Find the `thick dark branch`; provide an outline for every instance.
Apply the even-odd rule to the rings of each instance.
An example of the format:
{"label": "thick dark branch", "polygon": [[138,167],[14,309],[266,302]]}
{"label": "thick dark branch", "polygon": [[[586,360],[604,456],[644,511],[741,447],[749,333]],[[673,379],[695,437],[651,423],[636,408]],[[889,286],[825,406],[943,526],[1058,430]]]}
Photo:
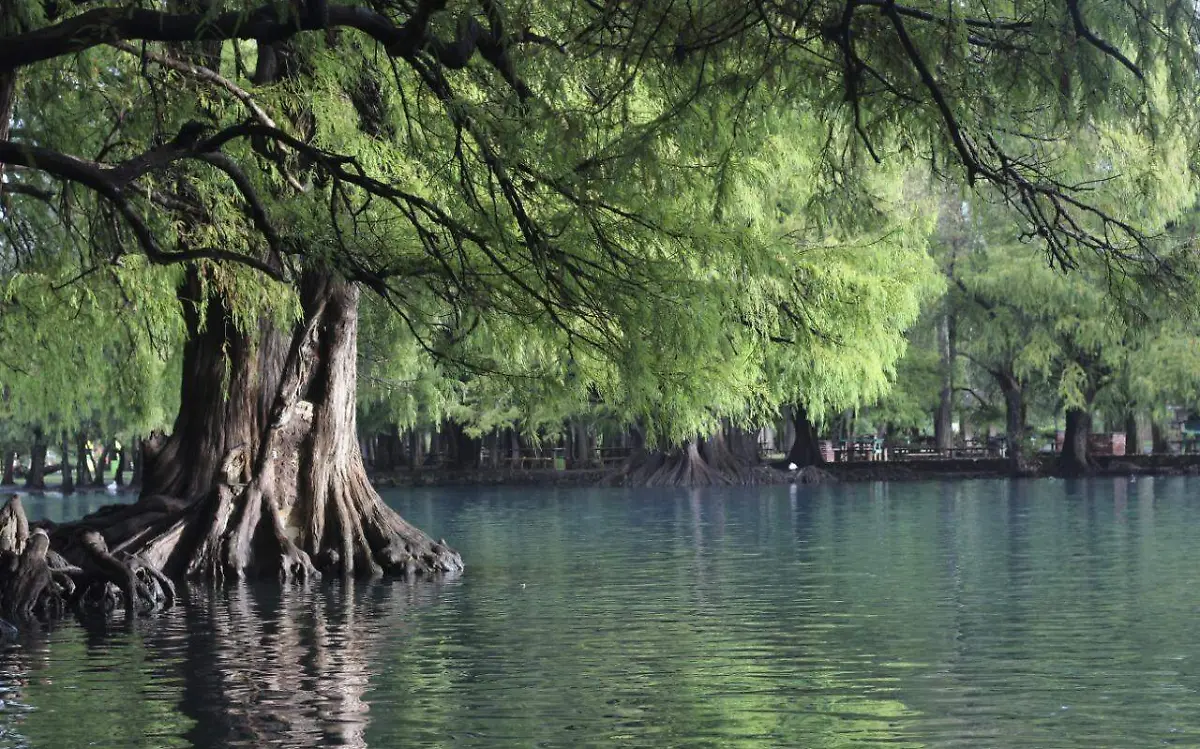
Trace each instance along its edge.
{"label": "thick dark branch", "polygon": [[110,190],[114,187],[104,174],[105,170],[99,164],[41,147],[4,140],[0,140],[0,164],[24,167],[45,172],[56,177],[81,184],[99,192]]}
{"label": "thick dark branch", "polygon": [[265,239],[272,251],[278,255],[284,255],[283,243],[277,231],[270,220],[265,207],[251,181],[238,164],[228,155],[218,152],[209,152],[201,155],[197,158],[215,167],[227,175],[237,188],[246,202],[246,212]]}
{"label": "thick dark branch", "polygon": [[964,281],[954,273],[950,273],[949,278],[961,292],[988,313],[989,317],[993,319],[997,318],[996,305],[979,293],[968,288]]}
{"label": "thick dark branch", "polygon": [[882,8],[885,12],[892,11],[902,16],[924,21],[942,24],[961,23],[971,28],[1001,31],[1025,31],[1033,28],[1034,24],[1030,21],[1007,19],[988,19],[969,17],[954,20],[919,9],[896,4],[890,0],[856,0],[858,5]]}
{"label": "thick dark branch", "polygon": [[969,143],[940,86],[907,32],[899,11],[893,3],[883,4],[883,12],[892,23],[899,41],[933,100],[945,124],[954,146],[967,170],[967,182],[972,184],[978,168],[978,163],[973,149]]}
{"label": "thick dark branch", "polygon": [[0,187],[0,193],[14,195],[20,195],[37,199],[49,203],[57,196],[54,192],[50,190],[17,182],[5,182]]}
{"label": "thick dark branch", "polygon": [[[117,211],[129,226],[148,259],[155,264],[171,264],[205,259],[214,261],[235,262],[251,267],[277,280],[283,280],[281,273],[259,259],[234,252],[212,248],[183,251],[166,251],[160,245],[142,215],[133,207],[123,189],[130,183],[126,178],[129,171],[142,174],[131,165],[126,172],[119,168],[109,168],[65,154],[41,147],[0,140],[0,164],[21,166],[41,171],[59,179],[83,185],[106,199]],[[125,163],[141,165],[147,162],[159,163],[160,158],[150,158],[150,154],[163,154],[164,149],[157,149]],[[189,154],[176,154],[176,159]]]}
{"label": "thick dark branch", "polygon": [[[253,39],[265,43],[283,41],[310,27],[316,19],[310,17],[309,4],[299,4],[290,16],[282,14],[278,6],[267,5],[245,12],[230,11],[208,19],[201,13],[172,14],[137,8],[106,7],[93,9],[55,24],[26,33],[0,39],[0,70],[9,70],[89,49],[102,44],[114,44],[126,40],[173,42],[223,41],[237,39]],[[395,54],[410,54],[416,51],[413,39],[384,16],[367,9],[353,6],[329,6],[329,27],[355,27],[390,47],[396,46]]]}
{"label": "thick dark branch", "polygon": [[955,352],[970,361],[990,375],[1000,381],[1003,375],[1001,370],[986,363],[966,351],[959,350]]}
{"label": "thick dark branch", "polygon": [[1140,68],[1114,46],[1098,36],[1084,23],[1079,6],[1078,0],[1065,0],[1076,33],[1102,52],[1116,60],[1128,69],[1140,80],[1144,80],[1144,75]]}
{"label": "thick dark branch", "polygon": [[270,127],[275,127],[275,122],[257,102],[251,94],[230,80],[210,69],[160,54],[148,49],[140,49],[126,42],[116,42],[111,45],[120,50],[189,76],[194,79],[214,84],[227,91],[244,104],[259,122]]}
{"label": "thick dark branch", "polygon": [[980,395],[977,391],[972,388],[964,386],[960,386],[955,388],[956,391],[967,393],[976,399],[976,401],[989,410],[993,409],[991,402]]}
{"label": "thick dark branch", "polygon": [[[496,13],[489,14],[492,28],[486,31],[474,18],[466,16],[460,21],[457,38],[447,42],[429,33],[430,17],[445,5],[439,0],[421,2],[405,24],[398,25],[389,18],[366,7],[317,3],[290,4],[286,11],[274,3],[246,11],[230,11],[210,18],[200,13],[173,14],[139,8],[97,8],[36,31],[0,38],[0,71],[8,71],[107,44],[129,51],[126,41],[189,42],[220,41],[244,39],[266,44],[281,42],[309,29],[354,28],[381,43],[390,56],[410,58],[424,51],[448,68],[462,68],[477,50],[524,99],[531,93],[518,77],[507,51],[507,42]],[[212,72],[186,65],[189,74],[205,77],[239,96],[249,106],[250,99],[217,80]],[[170,61],[170,66],[183,71],[182,63]],[[166,65],[168,58],[149,58]]]}

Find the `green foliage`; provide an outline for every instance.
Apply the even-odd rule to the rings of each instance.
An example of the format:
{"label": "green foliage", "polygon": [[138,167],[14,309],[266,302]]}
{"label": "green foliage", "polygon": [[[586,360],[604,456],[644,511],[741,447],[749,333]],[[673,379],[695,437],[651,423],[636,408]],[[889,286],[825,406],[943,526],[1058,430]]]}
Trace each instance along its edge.
{"label": "green foliage", "polygon": [[[949,282],[945,296],[926,313],[931,319],[945,316],[954,327],[956,363],[953,379],[957,388],[974,396],[962,399],[964,409],[975,411],[975,420],[1004,422],[1004,387],[1019,389],[1026,405],[1047,416],[1068,407],[1100,411],[1109,423],[1123,424],[1126,416],[1139,410],[1162,411],[1168,404],[1192,404],[1200,387],[1195,357],[1196,318],[1189,303],[1195,296],[1193,272],[1151,283],[1124,272],[1122,264],[1109,258],[1082,258],[1069,273],[1049,265],[1041,251],[1023,242],[1008,216],[983,199],[964,199],[951,192],[944,200],[933,250]],[[936,408],[943,370],[933,336],[922,328],[915,330],[908,371],[926,373],[904,381],[899,394],[885,401],[880,413],[889,417],[907,411],[909,402],[920,402],[928,412]],[[1190,216],[1170,213],[1176,206],[1154,204],[1156,221],[1175,227],[1163,243],[1164,258],[1181,268],[1189,268],[1193,249],[1191,233],[1178,227]]]}
{"label": "green foliage", "polygon": [[[0,140],[0,159],[9,164],[0,273],[20,314],[4,320],[5,353],[24,339],[42,350],[31,382],[9,384],[8,403],[38,422],[77,424],[111,406],[131,429],[161,423],[180,337],[175,265],[198,262],[211,297],[229,306],[233,325],[252,333],[264,317],[285,326],[300,314],[296,285],[312,269],[338,271],[377,294],[363,309],[363,426],[464,421],[477,431],[512,423],[532,434],[574,416],[639,423],[651,441],[670,443],[707,433],[722,421],[763,424],[784,404],[802,403],[820,421],[883,399],[898,376],[920,384],[925,366],[901,367],[907,331],[945,286],[926,250],[936,217],[928,173],[971,183],[972,233],[989,237],[950,273],[964,293],[1012,301],[1005,329],[1030,331],[1020,340],[980,335],[974,358],[1006,357],[1022,378],[1051,380],[1064,402],[1091,400],[1097,358],[1115,372],[1122,303],[1144,303],[1147,278],[1180,298],[1190,290],[1191,261],[1155,238],[1198,196],[1193,172],[1195,60],[1189,13],[1165,7],[1032,3],[816,3],[805,6],[646,2],[611,8],[588,2],[450,3],[337,11],[328,30],[307,5],[256,11],[252,3],[208,4],[193,33],[170,39],[157,12],[114,0],[88,5],[103,45],[71,28],[81,10],[21,1],[0,38],[0,77],[16,75],[11,142]],[[922,399],[909,398],[893,415],[912,422]]]}
{"label": "green foliage", "polygon": [[0,422],[8,424],[9,442],[28,439],[22,428],[41,428],[54,443],[61,430],[88,430],[105,435],[142,434],[167,425],[177,408],[178,351],[182,333],[176,304],[172,303],[174,271],[149,268],[142,257],[128,257],[119,265],[105,266],[79,278],[71,268],[26,265],[3,276],[0,298]]}

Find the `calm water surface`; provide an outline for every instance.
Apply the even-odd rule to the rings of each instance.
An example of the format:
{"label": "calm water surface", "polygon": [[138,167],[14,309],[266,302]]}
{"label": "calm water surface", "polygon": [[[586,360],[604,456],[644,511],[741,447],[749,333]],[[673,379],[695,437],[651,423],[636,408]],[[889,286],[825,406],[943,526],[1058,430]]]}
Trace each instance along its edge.
{"label": "calm water surface", "polygon": [[[381,747],[692,747],[1136,747],[1200,745],[1200,479],[959,482],[698,491],[434,490],[389,493],[388,498],[409,519],[456,544],[469,564],[463,578],[438,584],[364,583],[281,590],[276,586],[190,591],[187,605],[135,624],[70,624],[24,637],[20,647],[0,655],[0,747],[332,746]],[[28,500],[30,514],[70,518],[105,500],[94,497]]]}

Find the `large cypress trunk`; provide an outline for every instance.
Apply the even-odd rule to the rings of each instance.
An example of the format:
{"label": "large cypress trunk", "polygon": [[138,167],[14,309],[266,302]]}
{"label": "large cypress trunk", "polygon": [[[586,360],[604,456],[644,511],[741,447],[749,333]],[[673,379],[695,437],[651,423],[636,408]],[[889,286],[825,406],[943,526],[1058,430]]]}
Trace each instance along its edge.
{"label": "large cypress trunk", "polygon": [[1132,456],[1139,455],[1143,452],[1140,438],[1141,434],[1138,417],[1136,411],[1131,410],[1126,414],[1125,425],[1125,456]]}
{"label": "large cypress trunk", "polygon": [[729,451],[742,463],[746,466],[757,466],[760,462],[758,432],[731,425],[725,429]]}
{"label": "large cypress trunk", "polygon": [[184,349],[180,406],[170,438],[150,438],[144,446],[143,493],[165,495],[190,501],[211,495],[221,466],[235,446],[251,446],[262,437],[262,431],[287,353],[282,332],[264,323],[255,337],[236,329],[226,304],[219,297],[204,299],[204,283],[199,271],[192,269],[180,294],[189,337]]}
{"label": "large cypress trunk", "polygon": [[16,452],[9,446],[4,446],[0,454],[0,485],[11,485],[15,483],[15,472]]}
{"label": "large cypress trunk", "polygon": [[378,467],[389,471],[393,471],[401,467],[406,459],[404,452],[404,444],[401,438],[397,427],[393,425],[388,428],[387,432],[379,437],[380,443],[383,448],[383,463]]}
{"label": "large cypress trunk", "polygon": [[753,480],[750,465],[732,452],[726,443],[723,432],[719,430],[707,438],[697,437],[671,449],[650,451],[640,445],[618,470],[608,476],[604,483],[632,486],[666,486],[699,487],[745,484]]}
{"label": "large cypress trunk", "polygon": [[1004,389],[1006,416],[1006,436],[1008,440],[1010,454],[1016,454],[1020,452],[1023,443],[1025,427],[1024,421],[1023,396],[1022,390],[1018,387]]}
{"label": "large cypress trunk", "polygon": [[570,441],[570,467],[584,468],[591,466],[591,437],[585,424],[578,420],[573,419],[568,422]]}
{"label": "large cypress trunk", "polygon": [[1091,412],[1085,409],[1072,408],[1067,410],[1063,449],[1060,458],[1060,471],[1063,475],[1070,476],[1084,475],[1091,472],[1093,467],[1088,453],[1088,439],[1090,435],[1091,423]]}
{"label": "large cypress trunk", "polygon": [[731,485],[734,481],[733,477],[710,465],[701,451],[701,440],[688,441],[675,449],[649,452],[640,449],[623,465],[621,471],[611,478],[613,482],[633,486],[682,486],[686,487]]}
{"label": "large cypress trunk", "polygon": [[799,404],[792,408],[792,421],[794,428],[795,437],[786,459],[788,463],[793,464],[798,468],[820,465],[824,462],[815,426],[808,415],[805,405]]}
{"label": "large cypress trunk", "polygon": [[128,466],[128,446],[123,444],[118,451],[118,458],[114,481],[117,487],[125,487],[125,476]]}
{"label": "large cypress trunk", "polygon": [[1008,446],[1008,459],[1016,466],[1020,467],[1023,455],[1025,432],[1025,407],[1023,395],[1023,389],[1019,381],[1010,375],[1004,374],[998,380],[1005,399],[1006,435]]}
{"label": "large cypress trunk", "polygon": [[479,468],[481,464],[481,453],[482,443],[480,438],[470,436],[466,431],[463,425],[453,420],[447,420],[444,424],[443,433],[447,439],[447,453],[446,466],[451,469],[458,470],[474,470]]}
{"label": "large cypress trunk", "polygon": [[27,489],[45,489],[45,470],[48,445],[43,431],[40,427],[33,430],[33,441],[31,446],[30,467],[26,475],[25,485]]}
{"label": "large cypress trunk", "polygon": [[413,427],[409,434],[409,438],[410,444],[408,456],[409,466],[410,470],[415,470],[421,467],[424,461],[424,434],[422,430]]}
{"label": "large cypress trunk", "polygon": [[1168,454],[1171,452],[1166,432],[1162,425],[1156,421],[1151,421],[1151,428],[1152,448],[1154,454]]}
{"label": "large cypress trunk", "polygon": [[103,445],[100,456],[95,462],[95,469],[92,483],[95,488],[103,488],[107,486],[107,476],[109,464],[110,453],[110,449],[107,445]]}
{"label": "large cypress trunk", "polygon": [[954,370],[956,353],[954,324],[949,314],[944,314],[939,321],[937,329],[942,381],[939,396],[939,404],[934,415],[935,447],[940,451],[947,452],[953,448],[953,414]]}
{"label": "large cypress trunk", "polygon": [[90,452],[87,447],[87,435],[81,432],[76,439],[76,459],[77,463],[76,472],[76,484],[81,487],[91,484],[93,479],[89,465]]}
{"label": "large cypress trunk", "polygon": [[70,458],[71,448],[69,438],[69,434],[67,430],[63,430],[61,437],[61,490],[64,494],[74,492],[74,478],[72,468],[70,464]]}
{"label": "large cypress trunk", "polygon": [[[410,525],[382,502],[367,480],[356,434],[356,394],[357,288],[330,274],[308,274],[300,288],[304,315],[289,337],[264,321],[254,338],[237,330],[227,307],[217,297],[200,306],[203,284],[194,270],[181,294],[190,337],[184,355],[181,407],[171,435],[143,442],[143,491],[136,505],[87,517],[80,523],[101,531],[110,549],[130,553],[172,577],[195,576],[213,578],[270,575],[286,579],[309,577],[319,570],[349,575],[392,573],[407,575],[459,571],[463,563],[456,552]],[[71,528],[54,535],[65,540]]]}

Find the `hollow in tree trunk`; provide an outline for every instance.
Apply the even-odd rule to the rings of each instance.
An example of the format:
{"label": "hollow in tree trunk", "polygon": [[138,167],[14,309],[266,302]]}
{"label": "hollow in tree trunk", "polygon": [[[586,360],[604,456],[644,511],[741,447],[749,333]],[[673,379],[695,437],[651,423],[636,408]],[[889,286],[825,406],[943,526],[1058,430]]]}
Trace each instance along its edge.
{"label": "hollow in tree trunk", "polygon": [[825,462],[821,450],[815,426],[810,419],[804,405],[798,404],[791,409],[792,421],[795,437],[786,459],[789,464],[793,464],[798,468],[821,465]]}
{"label": "hollow in tree trunk", "polygon": [[69,435],[67,431],[63,429],[61,439],[61,490],[64,494],[74,492],[74,478],[70,461],[70,455],[71,451],[69,441]]}
{"label": "hollow in tree trunk", "polygon": [[303,317],[289,337],[264,321],[255,337],[238,332],[222,299],[212,296],[202,305],[200,272],[193,269],[181,293],[189,337],[184,352],[181,407],[171,436],[156,435],[144,442],[143,490],[137,504],[105,510],[54,530],[54,544],[69,545],[81,528],[97,530],[114,556],[129,555],[170,577],[236,578],[267,575],[286,579],[311,577],[319,571],[347,575],[395,574],[409,576],[462,570],[461,557],[443,542],[435,541],[388,508],[369,484],[356,437],[355,410],[358,288],[330,274],[309,274],[300,286]]}
{"label": "hollow in tree trunk", "polygon": [[1091,425],[1091,413],[1085,409],[1071,408],[1066,411],[1066,421],[1063,447],[1059,463],[1060,473],[1067,476],[1079,476],[1091,473],[1094,467],[1091,462],[1088,450],[1088,441]]}
{"label": "hollow in tree trunk", "polygon": [[40,427],[33,430],[33,441],[31,447],[30,466],[26,475],[25,486],[29,489],[45,489],[45,471],[47,451],[48,447],[44,433]]}

